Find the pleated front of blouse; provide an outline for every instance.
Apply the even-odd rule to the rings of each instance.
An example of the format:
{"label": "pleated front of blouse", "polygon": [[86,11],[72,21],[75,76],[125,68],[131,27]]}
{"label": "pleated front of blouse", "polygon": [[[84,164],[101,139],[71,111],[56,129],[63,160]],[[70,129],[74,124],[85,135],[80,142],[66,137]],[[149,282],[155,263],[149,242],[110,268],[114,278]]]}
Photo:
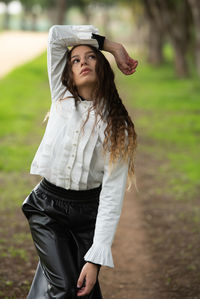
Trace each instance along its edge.
{"label": "pleated front of blouse", "polygon": [[[31,167],[31,174],[37,174],[43,176],[52,183],[67,189],[80,190],[86,190],[90,188],[98,187],[101,183],[103,175],[103,151],[102,142],[100,136],[100,130],[106,129],[102,121],[98,121],[97,125],[95,125],[95,114],[94,110],[89,112],[89,117],[86,123],[85,122],[88,112],[92,105],[92,102],[88,101],[80,101],[76,109],[73,97],[52,103],[49,119],[43,139],[33,160]],[[95,155],[94,176],[93,178],[92,174],[93,165],[91,163],[95,150],[99,153]]]}

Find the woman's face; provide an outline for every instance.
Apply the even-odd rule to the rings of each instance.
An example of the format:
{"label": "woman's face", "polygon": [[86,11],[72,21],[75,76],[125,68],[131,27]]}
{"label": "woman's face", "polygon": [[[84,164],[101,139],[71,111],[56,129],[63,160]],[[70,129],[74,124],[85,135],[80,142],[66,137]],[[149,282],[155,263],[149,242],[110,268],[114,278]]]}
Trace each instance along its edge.
{"label": "woman's face", "polygon": [[94,88],[94,86],[97,81],[97,77],[95,68],[96,66],[96,62],[97,60],[96,55],[90,47],[86,46],[78,46],[72,50],[71,57],[71,61],[73,77],[74,83],[77,88],[78,89],[82,87],[89,87]]}

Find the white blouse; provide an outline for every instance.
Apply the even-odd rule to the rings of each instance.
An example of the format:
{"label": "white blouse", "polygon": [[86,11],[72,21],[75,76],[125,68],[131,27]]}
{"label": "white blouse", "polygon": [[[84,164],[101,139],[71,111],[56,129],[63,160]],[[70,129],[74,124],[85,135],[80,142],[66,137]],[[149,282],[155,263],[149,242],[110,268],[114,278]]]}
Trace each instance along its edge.
{"label": "white blouse", "polygon": [[81,128],[87,116],[88,110],[92,106],[92,101],[80,101],[76,109],[74,98],[68,98],[60,101],[60,99],[72,95],[61,82],[61,77],[66,61],[66,57],[67,47],[77,44],[89,44],[98,48],[98,43],[96,39],[91,38],[92,33],[98,34],[98,30],[90,25],[73,26],[67,25],[56,25],[50,28],[49,33],[47,54],[48,72],[52,101],[48,123],[42,140],[31,165],[30,173],[43,176],[50,182],[65,189],[84,190],[98,187],[102,183],[98,212],[96,222],[93,244],[84,257],[85,260],[98,264],[114,267],[111,249],[112,243],[121,211],[126,184],[128,169],[128,164],[119,160],[111,172],[108,166],[109,156],[108,152],[104,158],[103,153],[104,130],[107,124],[99,118],[94,130],[93,127],[95,120],[95,113],[93,109],[90,113],[89,118],[85,125],[83,131]]}

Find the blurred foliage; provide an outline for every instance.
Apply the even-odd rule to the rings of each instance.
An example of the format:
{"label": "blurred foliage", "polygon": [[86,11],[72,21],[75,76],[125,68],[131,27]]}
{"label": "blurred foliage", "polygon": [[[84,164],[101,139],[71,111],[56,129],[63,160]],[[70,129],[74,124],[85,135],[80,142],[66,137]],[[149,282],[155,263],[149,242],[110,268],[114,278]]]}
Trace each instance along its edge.
{"label": "blurred foliage", "polygon": [[[146,53],[140,59],[138,70],[135,76],[127,78],[121,75],[119,83],[122,91],[127,95],[134,108],[141,113],[137,120],[140,133],[150,140],[154,140],[160,144],[160,149],[156,143],[156,150],[153,144],[144,145],[144,149],[166,158],[166,166],[162,169],[163,173],[167,171],[173,173],[170,190],[177,190],[177,197],[182,197],[184,192],[191,195],[195,193],[199,185],[200,170],[198,166],[200,161],[196,151],[199,146],[200,127],[199,122],[199,96],[200,88],[199,81],[196,75],[196,66],[194,56],[194,45],[190,44],[190,52],[186,53],[191,77],[187,77],[181,80],[177,79],[174,73],[174,63],[175,51],[165,33],[162,50],[165,55],[165,59],[159,67],[151,66],[145,63]],[[0,84],[1,92],[0,110],[1,124],[0,136],[1,140],[0,159],[0,170],[9,172],[13,170],[22,171],[26,165],[30,165],[38,140],[36,141],[38,122],[42,122],[41,115],[47,110],[49,95],[44,57],[37,60],[13,72],[8,76],[1,80]],[[76,6],[88,9],[92,7],[96,9],[95,5],[117,5],[112,1],[100,1],[92,3],[88,0],[69,0],[68,7]],[[145,0],[131,1],[128,6],[128,1],[124,0],[119,3],[129,7],[133,14],[139,12],[143,14],[142,6]],[[134,43],[136,49],[139,42],[140,34],[140,28],[144,29],[140,22],[145,20],[135,17],[133,21],[133,31],[136,36]],[[22,0],[25,5],[35,5],[39,3],[45,7],[54,7],[56,1]],[[168,0],[170,7],[179,7],[183,1],[175,2]],[[144,43],[140,49],[148,49],[144,34]],[[192,40],[194,40],[194,26],[192,29]],[[30,131],[33,138],[29,139]],[[95,20],[95,13],[91,20]],[[45,127],[40,127],[42,132]],[[114,17],[110,13],[113,22]],[[156,0],[150,1],[154,4]]]}
{"label": "blurred foliage", "polygon": [[[200,100],[199,96],[200,90],[199,78],[194,74],[191,78],[177,79],[173,72],[173,62],[168,60],[165,64],[158,68],[147,65],[143,57],[138,57],[139,61],[138,69],[135,75],[127,78],[118,73],[117,77],[123,97],[127,98],[129,103],[135,110],[135,122],[139,137],[139,151],[149,152],[155,159],[166,160],[158,171],[158,176],[165,178],[167,173],[170,180],[166,182],[166,192],[171,195],[176,199],[190,199],[198,197],[200,170],[200,158],[197,150],[200,146],[200,131],[199,112]],[[172,51],[168,48],[166,52],[169,57],[172,58]],[[164,192],[164,185],[162,187],[161,193]]]}
{"label": "blurred foliage", "polygon": [[[67,24],[71,8],[78,8],[82,16],[81,21],[83,24],[88,23],[94,23],[94,25],[99,26],[96,22],[96,18],[100,10],[103,9],[101,16],[101,22],[100,27],[108,38],[112,38],[113,27],[117,27],[117,23],[120,19],[120,14],[116,14],[116,7],[119,13],[123,6],[133,15],[132,19],[127,21],[132,28],[132,37],[130,34],[128,39],[142,47],[148,49],[148,63],[159,66],[163,63],[163,48],[166,42],[170,42],[174,49],[175,55],[174,63],[173,67],[178,77],[186,77],[190,75],[188,71],[188,63],[187,58],[188,52],[196,61],[196,69],[200,76],[200,54],[198,50],[200,42],[200,27],[197,16],[198,14],[200,19],[200,6],[197,1],[185,0],[130,0],[98,0],[98,1],[84,0],[20,0],[24,8],[24,12],[21,17],[21,28],[35,30],[39,29],[38,23],[40,19],[43,19],[43,24],[40,28],[44,26],[44,15],[50,21],[46,23],[46,29],[55,23],[60,24]],[[7,12],[3,23],[6,29],[9,27],[10,19],[8,12]],[[73,21],[79,23],[79,20]],[[8,0],[4,3],[8,4]],[[123,34],[126,34],[126,29]]]}

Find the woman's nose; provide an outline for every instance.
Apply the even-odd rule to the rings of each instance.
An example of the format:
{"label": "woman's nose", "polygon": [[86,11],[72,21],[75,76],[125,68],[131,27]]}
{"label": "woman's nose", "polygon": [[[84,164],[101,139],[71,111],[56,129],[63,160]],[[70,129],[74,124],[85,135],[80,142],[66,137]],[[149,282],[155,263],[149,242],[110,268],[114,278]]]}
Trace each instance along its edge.
{"label": "woman's nose", "polygon": [[86,58],[82,58],[81,61],[81,66],[87,64],[87,62]]}

